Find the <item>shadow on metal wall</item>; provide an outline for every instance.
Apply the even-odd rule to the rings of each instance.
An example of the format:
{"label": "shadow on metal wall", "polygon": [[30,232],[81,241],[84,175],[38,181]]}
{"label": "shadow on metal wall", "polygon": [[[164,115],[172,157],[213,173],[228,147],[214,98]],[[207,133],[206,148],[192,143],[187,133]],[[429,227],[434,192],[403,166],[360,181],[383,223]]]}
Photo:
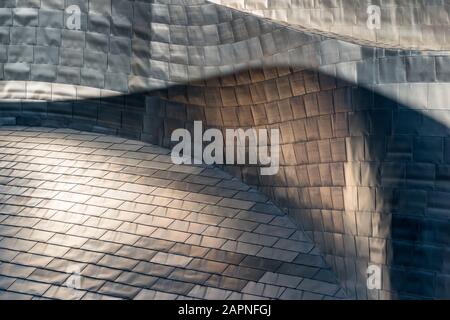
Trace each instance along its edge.
{"label": "shadow on metal wall", "polygon": [[[307,152],[305,159],[282,159],[280,172],[276,176],[260,177],[258,168],[249,166],[226,166],[223,168],[264,192],[297,222],[319,246],[341,282],[347,289],[351,297],[363,299],[410,298],[450,298],[450,253],[449,249],[450,225],[448,214],[450,207],[450,161],[448,133],[450,129],[440,122],[397,102],[364,88],[341,84],[348,96],[339,107],[335,97],[329,114],[333,130],[331,138],[315,140],[329,141],[336,139],[344,143],[345,154],[326,160],[322,157],[314,157]],[[209,123],[204,112],[205,108],[221,108],[207,105],[201,107],[188,104],[186,96],[189,86],[175,86],[165,90],[82,101],[0,101],[0,124],[7,125],[56,127],[98,132],[140,140],[169,147],[171,130],[182,127],[191,129],[194,119],[206,122],[205,128],[218,126]],[[372,264],[381,267],[382,283],[381,290],[367,288],[367,267]],[[325,168],[337,167],[343,177],[329,178],[318,169],[321,165]],[[266,125],[271,127],[288,122],[295,132],[296,118],[282,121]],[[336,113],[346,119],[347,127],[337,128]],[[330,201],[326,196],[327,192],[337,195],[337,201]],[[304,261],[306,271],[309,266],[320,262]],[[282,143],[296,145],[299,141],[295,140]],[[312,177],[312,172],[317,172],[320,177]],[[297,176],[295,180],[290,179],[292,174]],[[331,79],[339,84],[340,79]]]}

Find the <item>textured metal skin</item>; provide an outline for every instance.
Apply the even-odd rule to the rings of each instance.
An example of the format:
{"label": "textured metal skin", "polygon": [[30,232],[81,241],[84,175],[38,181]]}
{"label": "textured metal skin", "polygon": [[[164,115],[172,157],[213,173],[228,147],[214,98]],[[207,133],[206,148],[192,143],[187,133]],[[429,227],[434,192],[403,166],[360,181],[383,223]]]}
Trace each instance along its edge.
{"label": "textured metal skin", "polygon": [[317,248],[289,217],[263,195],[222,170],[204,165],[177,165],[170,162],[170,150],[136,140],[71,129],[9,126],[0,128],[0,155],[2,167],[0,177],[0,300],[19,299],[221,299],[233,300],[258,299],[343,299],[345,294]]}
{"label": "textured metal skin", "polygon": [[[420,298],[450,298],[449,202],[450,168],[450,57],[447,53],[378,48],[376,41],[371,45],[356,44],[313,33],[297,30],[204,1],[108,1],[18,1],[3,1],[0,13],[0,60],[3,80],[0,84],[0,123],[65,127],[114,134],[169,146],[171,132],[179,127],[191,128],[194,120],[204,120],[204,127],[231,128],[265,127],[281,129],[281,168],[276,176],[261,176],[257,167],[240,166],[223,168],[263,191],[293,218],[320,247],[328,262],[352,297],[363,299]],[[82,12],[82,31],[64,29],[64,8],[70,4],[78,4]],[[366,270],[370,264],[382,266],[382,289],[368,291]]]}
{"label": "textured metal skin", "polygon": [[[449,0],[414,0],[410,1],[394,0],[279,0],[274,1],[268,0],[211,0],[211,2],[244,11],[260,17],[268,19],[303,30],[307,28],[326,34],[332,34],[336,37],[368,44],[374,43],[378,46],[388,47],[424,49],[435,50],[449,50],[450,24],[449,18],[450,4]],[[366,26],[376,23],[374,16],[375,11],[379,16],[379,26],[370,29]]]}

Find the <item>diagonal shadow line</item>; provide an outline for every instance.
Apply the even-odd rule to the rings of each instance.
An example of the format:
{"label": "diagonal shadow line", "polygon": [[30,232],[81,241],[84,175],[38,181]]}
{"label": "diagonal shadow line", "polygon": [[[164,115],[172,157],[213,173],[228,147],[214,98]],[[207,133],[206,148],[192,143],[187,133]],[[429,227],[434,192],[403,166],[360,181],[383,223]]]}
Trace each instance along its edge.
{"label": "diagonal shadow line", "polygon": [[[304,104],[294,105],[291,110],[292,116],[280,114],[284,110],[277,105],[279,114],[278,121],[263,124],[255,122],[245,123],[244,127],[289,125],[294,133],[293,139],[283,138],[281,172],[274,177],[262,177],[255,166],[224,166],[223,169],[261,190],[294,219],[318,245],[340,280],[351,296],[358,298],[448,298],[448,231],[450,227],[448,219],[448,185],[450,177],[449,155],[447,151],[449,129],[445,123],[390,98],[362,87],[343,83],[340,79],[314,73],[319,78],[324,76],[330,81],[342,84],[334,89],[330,113],[310,116],[312,104],[304,102],[310,94],[301,95]],[[146,141],[170,148],[170,134],[174,129],[182,127],[192,130],[192,122],[196,120],[204,121],[207,127],[226,128],[240,126],[242,121],[233,126],[215,123],[207,114],[207,109],[223,114],[232,110],[212,105],[201,106],[189,103],[187,93],[193,87],[181,85],[158,91],[79,101],[10,101],[0,103],[1,120],[7,124],[60,127],[99,132]],[[332,135],[326,138],[306,132],[306,137],[296,139],[295,134],[300,129],[298,119],[311,127],[323,116],[329,116],[332,123]],[[382,290],[368,290],[366,286],[368,264],[382,265],[383,277]],[[331,152],[328,160],[314,144],[334,140],[344,145],[334,151],[344,150],[345,155]],[[300,144],[306,153],[303,159],[295,148]],[[294,150],[294,157],[290,156],[283,148]],[[304,117],[296,118],[293,114],[300,114],[303,107]],[[328,90],[312,91],[313,96]],[[301,71],[304,76],[311,75],[311,71]],[[219,79],[208,79],[212,84]],[[343,96],[336,96],[338,89]]]}

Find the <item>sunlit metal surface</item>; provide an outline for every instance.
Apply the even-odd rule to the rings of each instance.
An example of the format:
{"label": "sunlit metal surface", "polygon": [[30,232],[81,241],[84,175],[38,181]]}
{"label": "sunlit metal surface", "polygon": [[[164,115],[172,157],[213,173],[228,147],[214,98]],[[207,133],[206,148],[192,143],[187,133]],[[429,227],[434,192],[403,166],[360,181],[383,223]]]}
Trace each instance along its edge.
{"label": "sunlit metal surface", "polygon": [[334,280],[318,251],[302,232],[264,196],[221,171],[210,167],[172,165],[168,150],[140,142],[114,137],[63,129],[5,127],[0,130],[0,299],[60,298],[67,299],[129,298],[142,299],[206,298],[231,299],[254,298],[314,299],[342,297],[343,293]]}

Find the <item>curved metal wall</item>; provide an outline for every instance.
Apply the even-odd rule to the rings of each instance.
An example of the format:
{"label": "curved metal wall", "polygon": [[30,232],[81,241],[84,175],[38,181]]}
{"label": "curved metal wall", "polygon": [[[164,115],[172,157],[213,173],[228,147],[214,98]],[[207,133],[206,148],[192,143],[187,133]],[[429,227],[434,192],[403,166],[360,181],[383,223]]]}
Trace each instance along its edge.
{"label": "curved metal wall", "polygon": [[[375,43],[379,46],[386,47],[410,48],[436,50],[449,50],[450,24],[449,16],[450,10],[450,2],[446,0],[410,0],[406,1],[398,0],[291,0],[284,1],[251,0],[210,0],[212,2],[247,12],[260,17],[269,19],[304,30],[304,28],[313,28],[318,32],[332,34],[336,37],[353,39],[355,41],[366,43]],[[369,29],[367,25],[374,26]]]}
{"label": "curved metal wall", "polygon": [[[192,121],[203,120],[206,127],[230,128],[239,127],[258,127],[279,128],[281,132],[281,168],[276,176],[261,176],[257,167],[224,167],[250,184],[257,186],[290,214],[321,248],[329,263],[352,296],[358,298],[441,298],[450,296],[449,221],[450,141],[448,137],[449,129],[450,56],[443,52],[423,52],[385,49],[355,44],[285,27],[203,1],[174,1],[166,2],[115,0],[90,1],[74,0],[7,1],[0,7],[0,57],[3,73],[0,89],[0,123],[7,124],[61,126],[117,134],[169,146],[171,132],[178,127],[192,128]],[[368,290],[366,270],[371,263],[382,267],[383,282],[381,290]],[[65,8],[74,4],[81,9],[81,30],[66,29]],[[315,262],[305,260],[304,268],[292,271],[302,275]]]}

